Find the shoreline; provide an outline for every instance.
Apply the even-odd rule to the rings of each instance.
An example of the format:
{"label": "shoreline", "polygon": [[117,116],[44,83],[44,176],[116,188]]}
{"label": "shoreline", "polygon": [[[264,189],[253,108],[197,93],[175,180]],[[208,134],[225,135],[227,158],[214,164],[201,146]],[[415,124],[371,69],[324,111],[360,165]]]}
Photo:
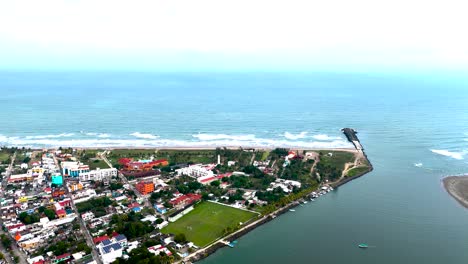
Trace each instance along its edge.
{"label": "shoreline", "polygon": [[444,188],[450,196],[454,198],[460,205],[468,209],[468,175],[465,175],[461,176],[449,176],[442,179],[442,181]]}
{"label": "shoreline", "polygon": [[[208,146],[173,146],[151,147],[140,146],[110,147],[66,147],[62,146],[62,149],[70,149],[68,148],[79,150],[111,150],[152,150],[150,149],[159,150],[215,150],[218,148],[234,149],[237,150],[241,148],[247,150],[251,150],[251,149],[263,151],[270,151],[279,148],[308,151],[321,151],[319,150],[327,151],[337,151],[358,152],[355,148],[351,147],[347,148],[306,148],[303,146],[227,146]],[[57,150],[61,147],[51,147],[47,148],[29,148],[32,150],[41,150],[45,149],[50,150]],[[21,149],[22,145],[15,148]],[[5,148],[11,148],[10,146]]]}

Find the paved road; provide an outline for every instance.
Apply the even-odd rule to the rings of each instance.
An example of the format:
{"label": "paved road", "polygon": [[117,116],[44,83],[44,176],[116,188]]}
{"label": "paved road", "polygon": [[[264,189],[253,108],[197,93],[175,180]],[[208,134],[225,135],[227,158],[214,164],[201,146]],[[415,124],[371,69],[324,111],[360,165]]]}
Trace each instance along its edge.
{"label": "paved road", "polygon": [[[103,264],[96,247],[93,241],[93,239],[89,231],[86,227],[86,224],[79,214],[73,199],[72,198],[72,194],[67,190],[69,189],[65,188],[65,191],[68,197],[71,201],[71,206],[74,212],[77,216],[78,221],[80,225],[80,229],[82,233],[85,237],[87,245],[91,248],[91,252],[94,260],[99,264]],[[59,169],[61,171],[62,171],[61,167],[58,161],[57,160],[55,155],[53,155],[55,163]],[[66,186],[66,180],[64,176],[62,174],[62,176],[64,180],[64,186]]]}

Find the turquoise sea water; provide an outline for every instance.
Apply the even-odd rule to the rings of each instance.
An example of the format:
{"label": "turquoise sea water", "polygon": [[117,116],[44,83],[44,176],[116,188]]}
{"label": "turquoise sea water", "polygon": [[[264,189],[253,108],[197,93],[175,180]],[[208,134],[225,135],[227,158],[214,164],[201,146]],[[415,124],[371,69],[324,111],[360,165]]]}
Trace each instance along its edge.
{"label": "turquoise sea water", "polygon": [[[11,145],[40,147],[57,146],[207,146],[221,145],[333,147],[349,147],[339,129],[343,127],[355,128],[375,168],[373,172],[340,188],[336,191],[280,217],[242,237],[235,249],[222,249],[202,263],[313,263],[466,263],[468,259],[468,212],[449,197],[441,186],[441,177],[468,172],[468,78],[427,75],[312,74],[235,73],[229,74],[71,73],[0,73],[0,145]],[[363,251],[356,248],[362,242],[375,247]]]}

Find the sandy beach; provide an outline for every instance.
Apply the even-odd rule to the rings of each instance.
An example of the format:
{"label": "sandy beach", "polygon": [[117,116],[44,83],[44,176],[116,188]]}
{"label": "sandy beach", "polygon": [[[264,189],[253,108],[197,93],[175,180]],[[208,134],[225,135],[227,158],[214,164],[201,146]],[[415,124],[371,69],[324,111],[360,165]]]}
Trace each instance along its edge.
{"label": "sandy beach", "polygon": [[463,206],[468,209],[468,176],[451,176],[443,179],[443,184],[447,192],[456,200]]}

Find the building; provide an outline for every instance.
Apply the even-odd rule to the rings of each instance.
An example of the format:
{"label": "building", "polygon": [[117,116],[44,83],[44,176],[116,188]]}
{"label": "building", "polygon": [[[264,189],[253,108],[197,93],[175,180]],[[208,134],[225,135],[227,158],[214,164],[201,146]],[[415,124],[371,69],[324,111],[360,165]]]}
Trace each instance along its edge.
{"label": "building", "polygon": [[100,169],[98,167],[98,169],[83,173],[80,173],[79,177],[81,181],[85,182],[86,181],[108,181],[113,177],[117,177],[118,175],[118,171],[116,168]]}
{"label": "building", "polygon": [[154,184],[151,182],[141,182],[136,185],[137,190],[141,193],[141,194],[146,195],[153,192],[155,188],[154,189]]}
{"label": "building", "polygon": [[191,193],[184,195],[181,196],[170,200],[169,203],[175,207],[184,207],[188,205],[192,204],[197,201],[201,200],[202,196],[200,194],[196,194]]}
{"label": "building", "polygon": [[52,175],[51,180],[52,180],[52,184],[59,186],[63,185],[63,179],[62,175]]}
{"label": "building", "polygon": [[87,221],[93,219],[95,216],[93,212],[85,212],[87,213],[83,213],[81,216],[84,221]]}
{"label": "building", "polygon": [[133,159],[126,158],[122,158],[118,160],[118,163],[122,165],[122,170],[127,171],[137,172],[146,171],[151,171],[155,167],[167,166],[169,164],[167,160],[166,159],[154,160],[145,160],[133,161]]}
{"label": "building", "polygon": [[161,245],[154,245],[156,246],[149,247],[148,250],[149,252],[154,254],[155,255],[159,256],[161,252],[164,252],[167,256],[171,256],[172,254],[172,252],[168,249],[165,247]]}
{"label": "building", "polygon": [[195,165],[194,165],[176,170],[177,175],[185,175],[197,178],[202,177],[210,177],[214,176],[214,174],[212,170],[212,166],[203,166],[199,164]]}
{"label": "building", "polygon": [[83,185],[79,182],[77,182],[69,184],[68,188],[70,192],[73,192],[78,191],[83,189]]}
{"label": "building", "polygon": [[60,255],[55,257],[52,261],[52,263],[56,263],[65,262],[71,259],[71,254],[67,253]]}
{"label": "building", "polygon": [[102,258],[103,263],[106,264],[114,262],[116,259],[122,257],[123,249],[125,247],[126,247],[128,242],[127,239],[124,235],[117,235],[111,239],[107,239],[102,241],[97,247]]}
{"label": "building", "polygon": [[162,214],[166,213],[167,211],[167,209],[163,206],[165,205],[159,204],[155,204],[154,207],[156,210],[158,212]]}
{"label": "building", "polygon": [[66,176],[75,177],[79,177],[81,173],[86,173],[90,171],[89,166],[87,165],[85,165],[80,162],[63,162],[61,163],[62,169],[62,174]]}
{"label": "building", "polygon": [[277,188],[281,188],[285,193],[290,193],[293,191],[294,187],[299,188],[301,188],[301,183],[297,181],[280,179],[275,180],[277,181],[271,183],[270,186],[271,187],[266,190],[268,191],[272,191]]}
{"label": "building", "polygon": [[66,217],[67,215],[66,211],[62,209],[61,209],[59,210],[58,210],[55,212],[58,218],[60,219]]}

